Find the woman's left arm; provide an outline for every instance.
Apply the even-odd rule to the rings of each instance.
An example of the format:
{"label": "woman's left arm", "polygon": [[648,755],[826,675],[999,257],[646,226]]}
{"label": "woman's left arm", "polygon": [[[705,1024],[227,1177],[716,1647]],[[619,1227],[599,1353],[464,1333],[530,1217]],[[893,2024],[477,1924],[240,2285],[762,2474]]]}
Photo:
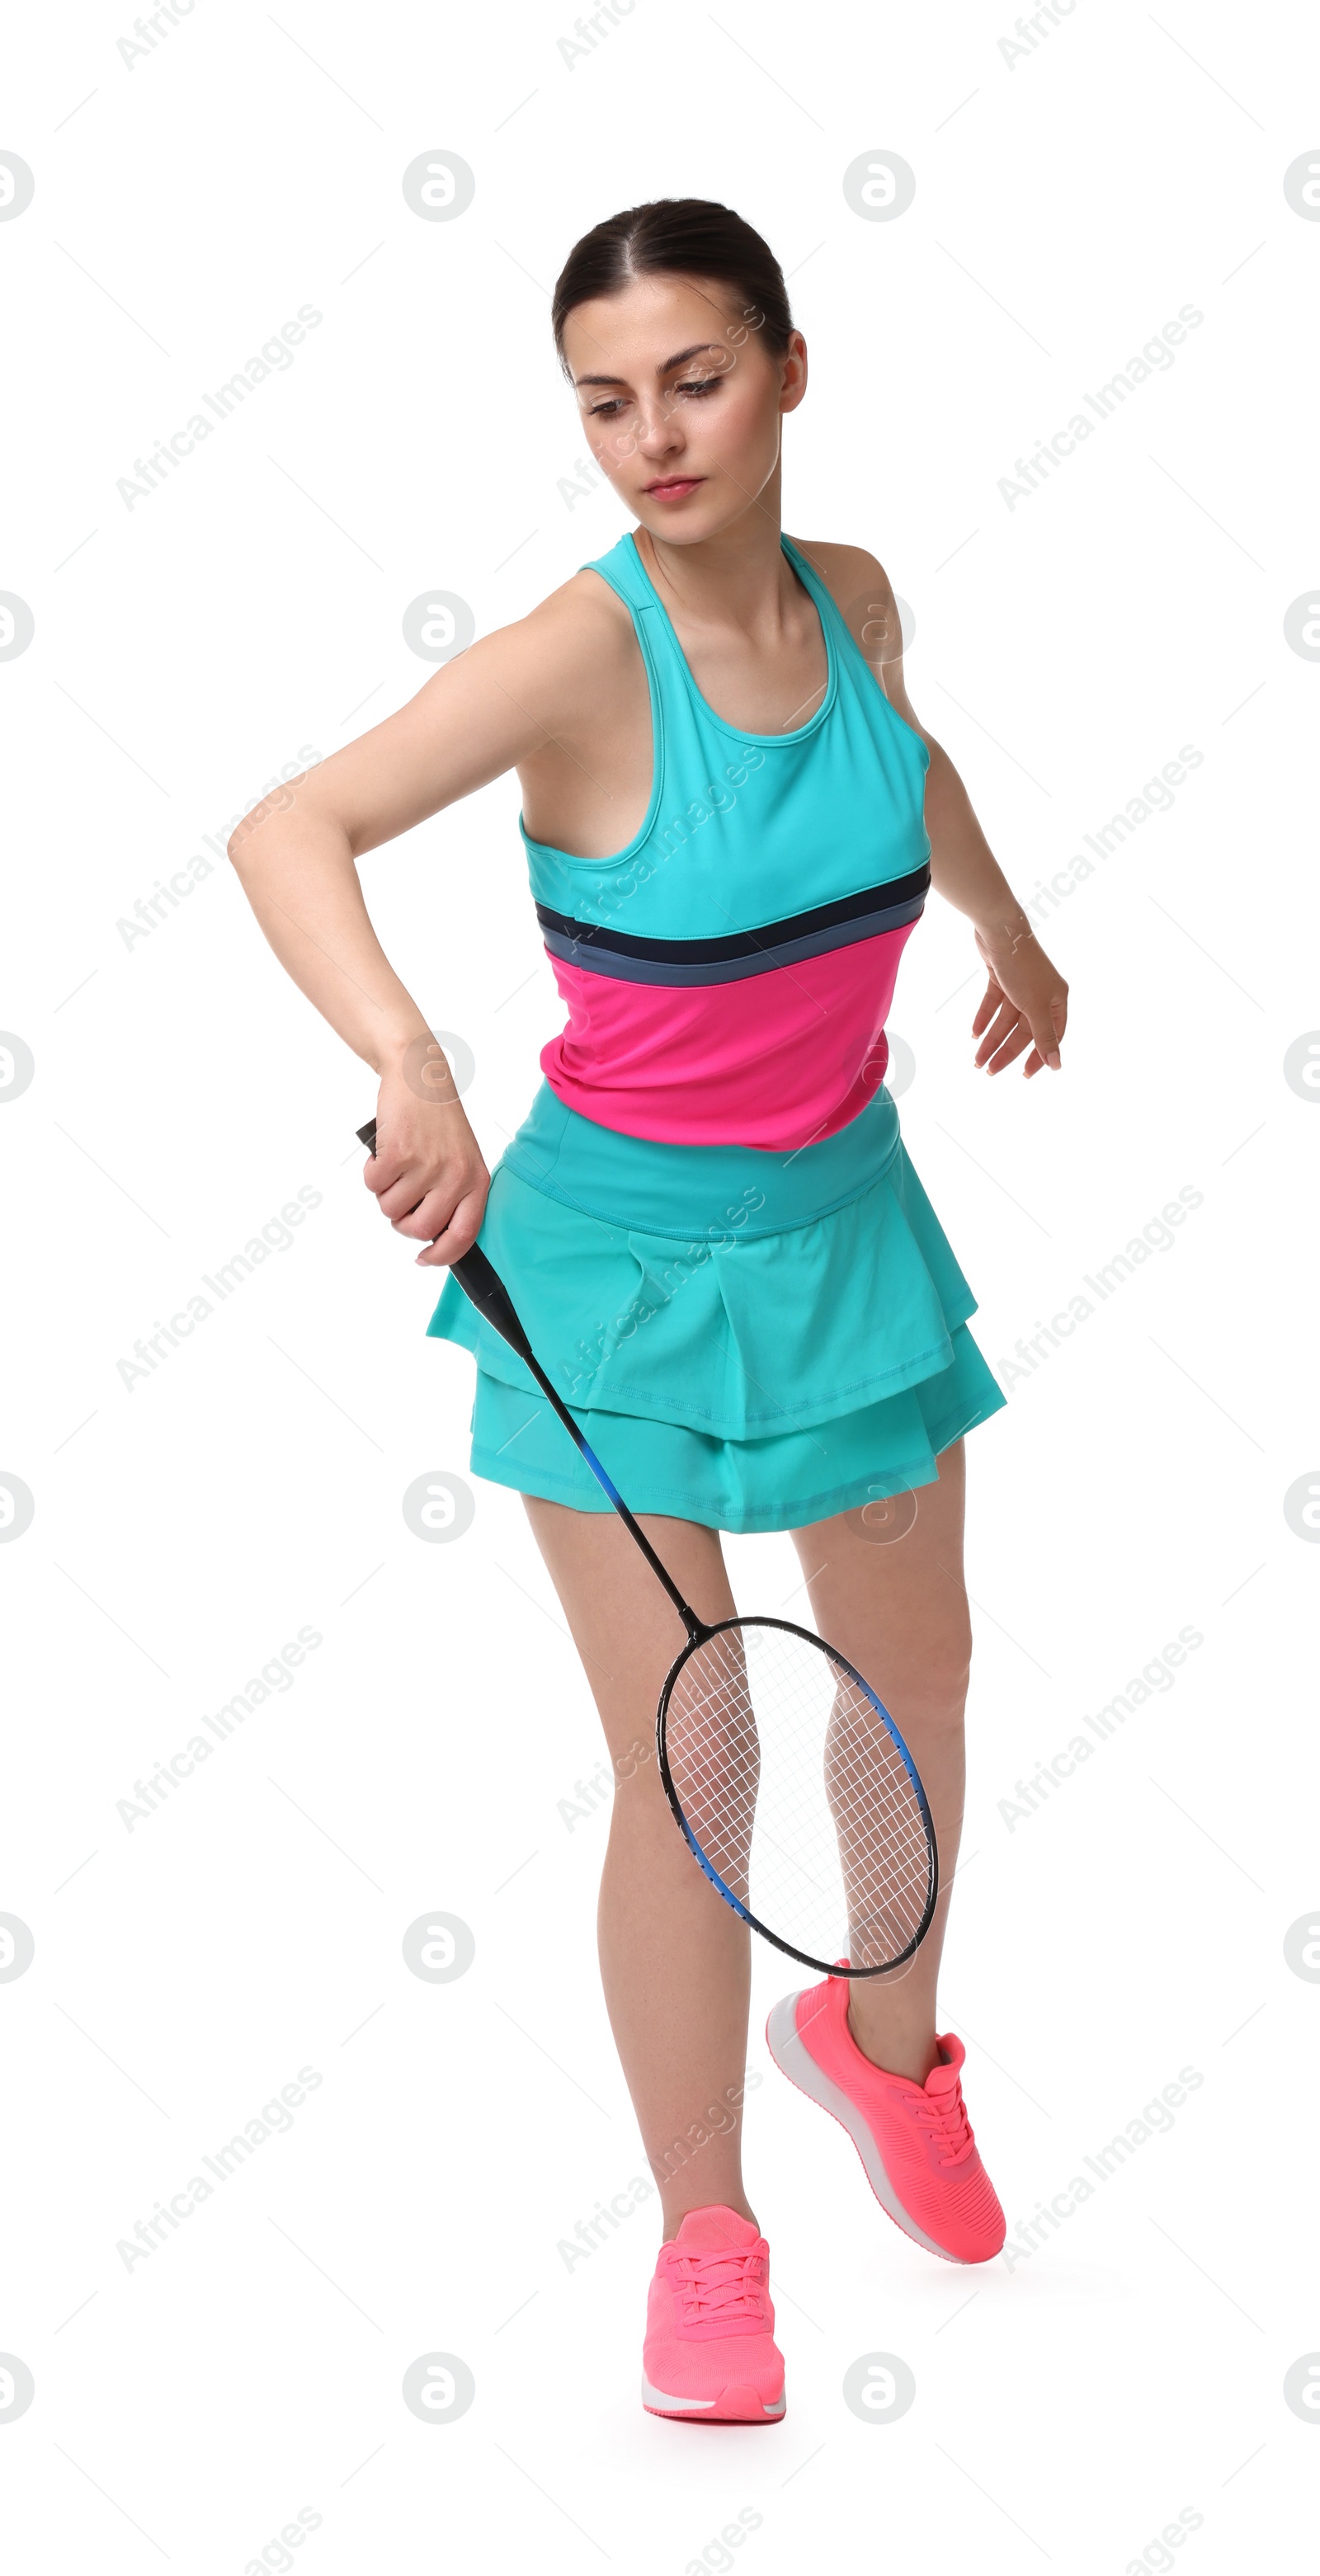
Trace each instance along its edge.
{"label": "woman's left arm", "polygon": [[1013,893],[984,836],[964,784],[943,746],[921,725],[908,698],[903,671],[901,626],[892,588],[881,564],[863,549],[823,544],[803,549],[824,580],[891,705],[928,748],[929,760],[924,800],[932,886],[971,920],[978,949],[988,971],[988,985],[972,1024],[972,1035],[980,1040],[974,1063],[997,1073],[1030,1047],[1023,1072],[1030,1077],[1045,1064],[1061,1069],[1060,1043],[1067,1024],[1068,985],[1036,939],[1029,917]]}

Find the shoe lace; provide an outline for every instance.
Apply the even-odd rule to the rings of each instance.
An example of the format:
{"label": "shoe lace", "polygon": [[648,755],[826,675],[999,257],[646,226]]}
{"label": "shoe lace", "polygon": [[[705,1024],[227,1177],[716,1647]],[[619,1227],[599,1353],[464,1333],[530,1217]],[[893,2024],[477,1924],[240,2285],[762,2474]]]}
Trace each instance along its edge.
{"label": "shoe lace", "polygon": [[960,2081],[956,2081],[952,2087],[933,2095],[924,2092],[916,2107],[915,2118],[935,2138],[941,2166],[947,2168],[964,2161],[974,2147],[974,2133],[965,2111]]}
{"label": "shoe lace", "polygon": [[767,2274],[765,2259],[754,2247],[746,2249],[726,2248],[679,2254],[674,2265],[686,2318],[692,2322],[704,2322],[715,2317],[731,2325],[739,2321],[760,2321],[762,2313],[760,2291]]}

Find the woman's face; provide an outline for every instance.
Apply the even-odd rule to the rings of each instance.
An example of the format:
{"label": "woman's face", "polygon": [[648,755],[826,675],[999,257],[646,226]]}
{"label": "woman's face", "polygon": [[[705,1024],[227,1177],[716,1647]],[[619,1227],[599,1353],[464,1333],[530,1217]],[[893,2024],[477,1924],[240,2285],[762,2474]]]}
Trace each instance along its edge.
{"label": "woman's face", "polygon": [[787,353],[777,358],[765,345],[756,307],[743,308],[736,290],[718,282],[661,273],[637,280],[619,292],[576,306],[565,323],[564,346],[592,455],[626,505],[653,536],[678,545],[717,535],[753,507],[778,467],[781,417],[800,403],[806,386],[806,348],[801,333],[793,332]]}

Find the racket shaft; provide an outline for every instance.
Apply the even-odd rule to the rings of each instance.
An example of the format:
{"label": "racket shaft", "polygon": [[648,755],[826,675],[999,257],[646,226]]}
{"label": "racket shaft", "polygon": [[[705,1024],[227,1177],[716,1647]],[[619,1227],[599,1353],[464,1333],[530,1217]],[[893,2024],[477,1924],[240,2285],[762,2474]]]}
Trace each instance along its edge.
{"label": "racket shaft", "polygon": [[[476,1309],[523,1361],[680,1615],[690,1638],[701,1634],[701,1626],[585,1438],[573,1416],[537,1360],[503,1281],[481,1248],[475,1245],[449,1268]],[[376,1149],[376,1122],[374,1118],[355,1132],[373,1157]]]}

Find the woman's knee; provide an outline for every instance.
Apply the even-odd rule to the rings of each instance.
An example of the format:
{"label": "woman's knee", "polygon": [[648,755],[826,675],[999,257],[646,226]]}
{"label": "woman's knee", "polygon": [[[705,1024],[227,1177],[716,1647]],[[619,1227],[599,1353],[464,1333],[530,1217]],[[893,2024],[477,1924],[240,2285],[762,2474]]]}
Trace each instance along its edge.
{"label": "woman's knee", "polygon": [[970,1680],[971,1642],[952,1635],[933,1641],[928,1651],[889,1669],[875,1685],[900,1726],[920,1724],[929,1730],[956,1730],[962,1727]]}

